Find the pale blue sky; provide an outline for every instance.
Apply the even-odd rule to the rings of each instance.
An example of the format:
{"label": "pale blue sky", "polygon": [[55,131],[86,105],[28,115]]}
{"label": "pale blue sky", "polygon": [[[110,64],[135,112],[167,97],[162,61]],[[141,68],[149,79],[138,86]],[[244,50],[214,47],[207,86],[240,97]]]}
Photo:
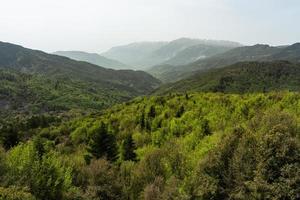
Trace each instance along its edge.
{"label": "pale blue sky", "polygon": [[210,39],[231,40],[247,44],[265,43],[273,45],[280,45],[300,42],[300,0],[25,0],[1,0],[0,25],[0,40],[23,45],[30,48],[39,49],[50,52],[58,50],[80,50],[92,52],[101,52],[113,46],[138,41],[148,41],[170,40],[182,37],[188,37]]}

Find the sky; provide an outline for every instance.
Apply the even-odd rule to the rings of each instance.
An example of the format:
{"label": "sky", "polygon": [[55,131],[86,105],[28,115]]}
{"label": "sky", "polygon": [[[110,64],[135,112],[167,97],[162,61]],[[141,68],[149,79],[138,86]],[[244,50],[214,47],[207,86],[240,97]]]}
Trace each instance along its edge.
{"label": "sky", "polygon": [[259,43],[274,45],[285,45],[300,42],[300,0],[25,0],[0,0],[0,41],[18,44],[30,48],[51,52],[61,50],[77,50],[100,53],[114,46],[122,45],[133,42],[146,41],[168,41],[182,37],[236,41],[246,45],[251,45]]}

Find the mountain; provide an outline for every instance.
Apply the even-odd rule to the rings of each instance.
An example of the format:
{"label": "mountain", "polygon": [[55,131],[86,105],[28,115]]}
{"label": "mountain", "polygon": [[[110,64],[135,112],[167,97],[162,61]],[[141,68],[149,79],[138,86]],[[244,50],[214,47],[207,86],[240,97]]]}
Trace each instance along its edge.
{"label": "mountain", "polygon": [[[198,58],[200,57],[212,55],[217,53],[224,52],[224,48],[231,49],[242,45],[237,43],[228,41],[206,40],[186,38],[181,38],[168,42],[153,42],[135,43],[124,46],[115,47],[101,55],[114,59],[119,60],[124,63],[129,65],[136,66],[140,68],[145,69],[155,65],[166,63],[170,64],[177,64],[188,63],[194,61],[196,56]],[[198,47],[190,49],[186,49],[192,47],[198,45]],[[209,47],[213,47],[209,50],[204,48],[208,48]],[[200,51],[197,53],[198,49]],[[216,51],[214,54],[214,49]]]}
{"label": "mountain", "polygon": [[214,68],[218,68],[227,66],[238,62],[249,61],[266,61],[281,60],[300,61],[300,54],[298,53],[300,48],[298,44],[293,45],[285,47],[274,47],[267,45],[259,45],[250,46],[238,47],[221,54],[216,55],[205,59],[200,59],[195,62],[185,65],[176,66],[170,65],[165,65],[155,66],[148,70],[147,71],[165,82],[171,82],[179,80],[187,77],[193,74],[197,71],[203,71]]}
{"label": "mountain", "polygon": [[53,54],[67,57],[71,59],[79,61],[83,61],[88,62],[92,64],[107,68],[116,69],[130,69],[131,67],[124,64],[116,60],[105,58],[105,57],[95,53],[90,53],[79,51],[57,51],[53,53]]}
{"label": "mountain", "polygon": [[234,47],[228,46],[217,46],[201,44],[197,44],[199,45],[195,45],[185,48],[184,50],[180,51],[174,56],[168,60],[164,62],[164,64],[177,65],[182,65],[197,61],[198,60],[213,56],[217,54],[223,53],[233,48]]}
{"label": "mountain", "polygon": [[300,62],[300,43],[296,43],[294,44],[286,47],[281,51],[272,55],[272,59],[289,60],[295,62]]}
{"label": "mountain", "polygon": [[121,62],[131,66],[136,69],[143,69],[148,66],[150,65],[151,67],[151,60],[148,59],[149,57],[152,53],[166,44],[166,42],[141,42],[137,43],[133,43],[126,45],[121,46],[117,46],[112,48],[106,52],[102,53],[101,55],[108,58],[117,60]]}
{"label": "mountain", "polygon": [[286,61],[273,61],[271,62],[243,62],[222,68],[214,69],[194,75],[186,79],[181,80],[177,82],[168,84],[163,86],[156,91],[156,94],[164,94],[172,92],[184,92],[188,91],[209,92],[237,93],[260,92],[277,91],[281,90],[300,91],[300,63],[293,63]]}
{"label": "mountain", "polygon": [[[15,98],[21,99],[26,93],[35,94],[31,101],[33,103],[41,101],[40,103],[59,102],[57,107],[80,108],[80,104],[82,109],[91,108],[95,108],[95,104],[97,109],[119,102],[130,99],[136,96],[148,94],[161,83],[158,80],[146,73],[141,71],[107,69],[102,67],[85,62],[80,62],[64,57],[45,53],[41,51],[33,50],[9,43],[0,42],[0,69],[4,70],[1,80],[3,83],[1,86],[1,95],[7,97],[5,101],[9,100],[13,102]],[[70,102],[68,106],[64,104]],[[24,108],[29,105],[23,105]]]}
{"label": "mountain", "polygon": [[241,46],[239,44],[234,42],[224,41],[207,40],[195,39],[185,38],[181,38],[170,42],[159,49],[153,52],[150,59],[157,61],[152,63],[152,65],[163,64],[161,63],[168,64],[173,64],[178,65],[184,63],[189,63],[198,59],[219,53],[224,52],[235,47]]}

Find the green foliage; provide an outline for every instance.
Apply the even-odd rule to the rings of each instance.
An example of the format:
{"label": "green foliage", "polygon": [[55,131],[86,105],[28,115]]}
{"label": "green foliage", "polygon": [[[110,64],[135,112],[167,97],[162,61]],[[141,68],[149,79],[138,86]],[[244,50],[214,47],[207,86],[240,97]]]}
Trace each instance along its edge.
{"label": "green foliage", "polygon": [[134,161],[136,158],[136,153],[134,152],[136,148],[133,140],[132,135],[127,135],[123,141],[122,140],[121,148],[120,153],[121,151],[121,160],[126,161],[130,160]]}
{"label": "green foliage", "polygon": [[261,92],[265,92],[285,90],[294,91],[299,91],[300,79],[299,81],[300,69],[300,65],[297,63],[293,63],[285,61],[276,61],[272,62],[243,62],[234,64],[226,67],[210,70],[192,75],[192,76],[174,83],[164,85],[156,91],[156,94],[165,94],[169,92],[179,92],[183,93],[187,91],[208,92],[238,93]]}
{"label": "green foliage", "polygon": [[12,187],[6,188],[0,187],[0,200],[35,200],[36,198],[29,193],[26,189],[22,188]]}
{"label": "green foliage", "polygon": [[51,200],[58,199],[62,197],[63,191],[69,187],[71,178],[70,169],[63,166],[55,153],[49,153],[40,157],[41,155],[37,148],[41,147],[30,142],[31,143],[21,144],[10,150],[8,154],[6,164],[8,168],[8,172],[6,174],[6,180],[7,184],[12,184],[22,186],[22,187],[27,186],[32,194],[38,199],[47,199]]}
{"label": "green foliage", "polygon": [[[117,105],[101,113],[50,124],[44,127],[29,129],[32,135],[28,142],[22,142],[0,154],[0,185],[4,188],[20,187],[37,199],[127,199],[289,199],[296,199],[299,192],[299,165],[300,157],[299,148],[300,93],[281,92],[259,94],[238,94],[204,93],[172,94],[168,96],[157,96],[138,98],[130,102]],[[23,136],[23,131],[18,134]]]}
{"label": "green foliage", "polygon": [[121,186],[117,178],[117,173],[113,166],[107,161],[103,159],[98,159],[100,160],[94,160],[84,169],[84,173],[87,175],[89,185],[88,185],[85,196],[86,196],[85,199],[97,199],[101,200],[108,199],[114,200],[115,199],[117,200],[121,198]]}
{"label": "green foliage", "polygon": [[97,159],[104,157],[108,159],[109,160],[113,161],[117,159],[117,153],[115,139],[114,135],[110,133],[108,133],[107,125],[102,122],[101,122],[100,126],[94,129],[87,150],[91,155]]}
{"label": "green foliage", "polygon": [[5,124],[0,127],[0,139],[2,144],[4,148],[8,149],[16,145],[19,141],[19,137],[16,126],[12,124]]}
{"label": "green foliage", "polygon": [[[236,130],[225,138],[220,146],[210,153],[208,157],[200,162],[199,166],[190,186],[193,198],[206,199],[297,199],[299,194],[299,188],[297,185],[300,180],[299,172],[300,146],[296,124],[292,116],[277,111],[265,115],[257,125],[255,131],[246,132],[240,129]],[[289,125],[282,123],[289,120]]]}

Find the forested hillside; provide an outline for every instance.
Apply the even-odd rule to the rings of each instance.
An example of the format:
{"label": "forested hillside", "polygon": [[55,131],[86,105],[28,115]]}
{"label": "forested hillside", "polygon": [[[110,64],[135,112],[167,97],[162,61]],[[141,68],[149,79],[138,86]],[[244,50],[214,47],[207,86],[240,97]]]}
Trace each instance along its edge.
{"label": "forested hillside", "polygon": [[114,88],[120,91],[127,91],[133,94],[146,94],[150,92],[159,85],[159,81],[150,75],[142,71],[124,70],[116,70],[108,69],[84,62],[75,61],[65,57],[48,54],[41,51],[33,50],[21,47],[13,44],[0,42],[0,69],[6,69],[13,70],[25,73],[46,75],[45,76],[57,79],[70,79],[93,83],[102,89],[107,89]]}
{"label": "forested hillside", "polygon": [[200,59],[194,62],[184,65],[177,66],[171,65],[161,65],[155,66],[148,70],[152,74],[161,80],[165,82],[174,82],[186,78],[195,74],[196,73],[200,73],[207,70],[211,69],[220,68],[240,62],[259,61],[273,61],[284,60],[292,62],[299,62],[300,58],[300,54],[299,53],[300,49],[300,45],[297,43],[292,45],[284,47],[274,47],[267,45],[258,45],[238,47],[220,54],[215,55],[204,59]]}
{"label": "forested hillside", "polygon": [[200,72],[192,76],[174,83],[166,84],[155,91],[156,94],[164,94],[174,92],[181,92],[192,91],[234,93],[240,93],[263,92],[287,90],[292,91],[300,91],[300,64],[286,61],[275,61],[271,62],[243,62],[235,64],[222,68],[209,70],[204,72]]}
{"label": "forested hillside", "polygon": [[97,111],[119,102],[126,101],[136,96],[138,94],[133,91],[120,90],[112,87],[101,88],[95,83],[76,80],[69,78],[51,78],[44,75],[32,74],[27,74],[19,72],[7,70],[0,70],[0,117],[6,117],[18,114],[30,115],[33,114],[40,114],[52,112],[59,113],[68,111],[72,109],[76,109],[85,112]]}
{"label": "forested hillside", "polygon": [[[149,200],[168,199],[293,199],[299,198],[300,166],[299,126],[300,118],[300,93],[280,92],[273,92],[266,94],[249,94],[239,95],[216,93],[188,93],[180,95],[172,94],[164,96],[140,97],[130,102],[114,106],[101,114],[71,120],[58,125],[33,127],[30,132],[33,136],[28,141],[28,131],[20,131],[14,138],[5,137],[0,140],[5,144],[17,138],[19,143],[15,142],[0,151],[0,198],[5,199],[17,199],[12,196],[25,200],[42,199],[145,199]],[[7,131],[2,126],[1,135]]]}

